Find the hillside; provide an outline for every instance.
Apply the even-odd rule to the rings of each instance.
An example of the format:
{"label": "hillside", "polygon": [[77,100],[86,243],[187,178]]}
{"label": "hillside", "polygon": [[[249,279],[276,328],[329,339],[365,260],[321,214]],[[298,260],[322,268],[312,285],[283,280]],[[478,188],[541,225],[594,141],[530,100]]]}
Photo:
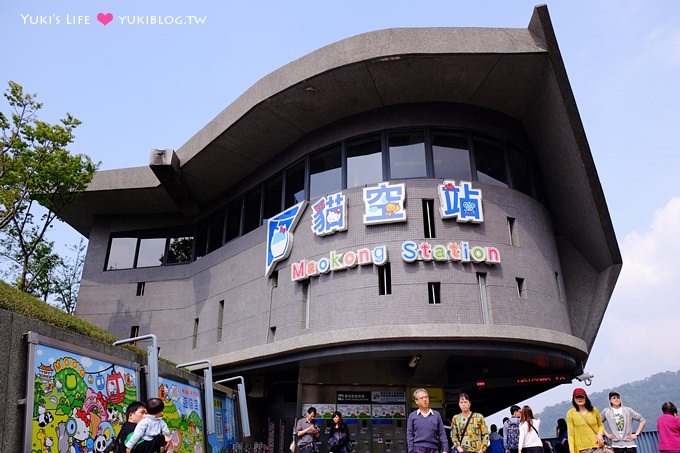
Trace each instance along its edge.
{"label": "hillside", "polygon": [[[644,431],[656,431],[656,419],[661,413],[661,404],[666,401],[673,401],[676,405],[680,404],[680,371],[668,371],[655,374],[642,380],[617,386],[615,390],[620,393],[623,405],[631,407],[642,415],[647,421]],[[554,430],[558,418],[564,418],[568,409],[572,407],[570,400],[545,408],[537,417],[542,420],[540,436],[548,438],[556,436]],[[599,392],[589,393],[589,397],[594,406],[601,410],[608,406],[608,394],[612,389],[606,389]]]}

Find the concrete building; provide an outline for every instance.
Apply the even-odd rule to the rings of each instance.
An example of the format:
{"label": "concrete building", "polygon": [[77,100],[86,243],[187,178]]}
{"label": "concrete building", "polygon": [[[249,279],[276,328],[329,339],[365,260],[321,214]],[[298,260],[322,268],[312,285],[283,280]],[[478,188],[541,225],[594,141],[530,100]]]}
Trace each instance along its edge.
{"label": "concrete building", "polygon": [[60,214],[89,240],[77,315],[122,337],[151,333],[158,335],[162,355],[178,362],[210,358],[216,377],[246,376],[255,434],[269,417],[287,435],[291,422],[307,404],[373,412],[356,428],[360,447],[367,450],[402,451],[404,430],[398,414],[411,411],[411,389],[426,385],[447,417],[457,410],[457,395],[462,389],[472,396],[473,410],[488,414],[581,375],[621,268],[621,257],[602,190],[546,7],[538,6],[526,29],[436,28],[380,30],[352,37],[312,52],[261,79],[178,150],[153,150],[148,166],[98,172],[80,200]]}

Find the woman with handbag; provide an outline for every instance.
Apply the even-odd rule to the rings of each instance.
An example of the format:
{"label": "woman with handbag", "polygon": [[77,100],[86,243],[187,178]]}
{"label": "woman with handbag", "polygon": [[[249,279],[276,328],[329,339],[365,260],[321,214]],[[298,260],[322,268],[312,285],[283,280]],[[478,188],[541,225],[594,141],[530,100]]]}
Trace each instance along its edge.
{"label": "woman with handbag", "polygon": [[604,448],[604,426],[598,409],[592,405],[583,388],[576,388],[573,392],[572,403],[573,407],[567,412],[566,417],[568,432],[568,443],[570,453],[590,453]]}
{"label": "woman with handbag", "polygon": [[329,447],[329,451],[333,453],[350,453],[352,449],[349,430],[348,426],[344,422],[340,411],[335,411],[332,415],[332,424],[328,441]]}
{"label": "woman with handbag", "polygon": [[518,448],[520,453],[544,453],[543,442],[539,435],[538,431],[540,427],[540,420],[533,417],[533,412],[530,407],[525,405],[521,410],[521,414],[519,430],[519,439]]}

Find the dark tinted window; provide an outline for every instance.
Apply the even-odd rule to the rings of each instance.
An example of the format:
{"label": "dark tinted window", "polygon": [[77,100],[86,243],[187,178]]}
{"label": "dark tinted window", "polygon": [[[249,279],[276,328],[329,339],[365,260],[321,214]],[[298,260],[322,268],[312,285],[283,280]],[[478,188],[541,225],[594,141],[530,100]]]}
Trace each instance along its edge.
{"label": "dark tinted window", "polygon": [[136,250],[137,240],[136,238],[124,237],[119,238],[112,238],[110,247],[108,260],[106,266],[106,270],[125,269],[132,268],[134,264],[134,259]]}
{"label": "dark tinted window", "polygon": [[245,200],[243,232],[244,234],[255,229],[260,226],[261,195],[261,190],[259,186],[258,187],[246,195]]}
{"label": "dark tinted window", "polygon": [[281,175],[277,175],[266,182],[264,186],[264,191],[263,195],[264,199],[263,208],[263,218],[266,219],[271,218],[282,211],[282,179]]}
{"label": "dark tinted window", "polygon": [[439,132],[434,132],[432,138],[432,145],[434,176],[435,178],[470,181],[471,177],[470,162],[469,156],[467,134],[462,134]]}
{"label": "dark tinted window", "polygon": [[225,221],[225,211],[226,210],[222,209],[210,217],[209,237],[208,244],[208,253],[213,251],[222,246],[224,241]]}
{"label": "dark tinted window", "polygon": [[169,239],[168,249],[167,264],[174,264],[191,262],[192,260],[193,246],[194,238],[190,236],[184,237],[174,237]]}
{"label": "dark tinted window", "polygon": [[531,169],[530,162],[526,155],[515,148],[510,147],[508,153],[512,184],[513,188],[522,192],[533,197],[533,191],[531,177]]}
{"label": "dark tinted window", "polygon": [[383,181],[381,142],[379,134],[368,137],[347,142],[347,188],[349,188]]}
{"label": "dark tinted window", "polygon": [[425,151],[424,135],[423,131],[409,131],[405,132],[390,132],[388,141],[389,147],[390,178],[395,179],[425,177],[427,176],[427,169]]}
{"label": "dark tinted window", "polygon": [[240,235],[241,215],[241,210],[242,200],[238,199],[230,203],[227,208],[227,222],[225,236],[225,242],[232,240]]}
{"label": "dark tinted window", "polygon": [[290,168],[286,171],[285,190],[285,204],[284,209],[292,206],[304,200],[305,198],[305,163],[304,160]]}
{"label": "dark tinted window", "polygon": [[474,145],[475,159],[477,171],[477,177],[479,182],[503,186],[507,187],[508,183],[504,154],[501,144],[495,141],[480,139],[474,139]]}
{"label": "dark tinted window", "polygon": [[319,196],[337,191],[342,189],[342,167],[341,150],[340,145],[313,155],[310,160],[310,200]]}

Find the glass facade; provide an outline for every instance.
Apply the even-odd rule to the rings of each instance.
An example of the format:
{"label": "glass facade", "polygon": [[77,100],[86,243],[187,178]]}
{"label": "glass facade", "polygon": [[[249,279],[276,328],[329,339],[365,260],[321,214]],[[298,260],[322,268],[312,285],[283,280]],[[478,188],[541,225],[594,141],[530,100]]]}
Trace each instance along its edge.
{"label": "glass facade", "polygon": [[412,128],[408,129],[381,131],[370,135],[349,138],[330,147],[314,150],[304,158],[262,182],[244,194],[234,198],[225,206],[193,225],[154,235],[142,231],[123,237],[112,237],[105,270],[109,270],[186,263],[213,251],[234,239],[257,228],[269,218],[305,199],[314,200],[323,195],[350,188],[379,183],[385,180],[428,178],[470,181],[507,187],[524,193],[541,201],[540,182],[537,177],[536,164],[528,153],[513,144],[468,131],[439,128]]}

